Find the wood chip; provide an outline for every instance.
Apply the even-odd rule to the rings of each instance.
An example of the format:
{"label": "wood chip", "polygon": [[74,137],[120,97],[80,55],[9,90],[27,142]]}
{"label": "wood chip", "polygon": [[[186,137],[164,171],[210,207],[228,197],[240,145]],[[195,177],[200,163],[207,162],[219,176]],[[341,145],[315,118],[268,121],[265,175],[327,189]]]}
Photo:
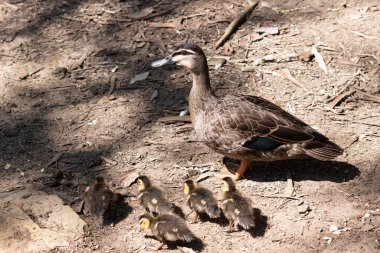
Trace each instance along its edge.
{"label": "wood chip", "polygon": [[322,70],[327,74],[328,72],[327,67],[324,60],[322,55],[320,54],[315,46],[312,46],[311,52],[313,53],[317,62]]}

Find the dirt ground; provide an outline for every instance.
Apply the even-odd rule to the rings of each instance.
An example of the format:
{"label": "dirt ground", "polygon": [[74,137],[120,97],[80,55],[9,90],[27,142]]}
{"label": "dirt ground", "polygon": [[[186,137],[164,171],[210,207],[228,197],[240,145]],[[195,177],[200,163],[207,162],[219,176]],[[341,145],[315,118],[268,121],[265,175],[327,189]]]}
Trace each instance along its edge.
{"label": "dirt ground", "polygon": [[[380,252],[380,238],[380,5],[379,1],[275,0],[262,1],[249,18],[222,47],[215,49],[214,45],[232,19],[248,5],[244,0],[210,1],[198,0],[160,1],[72,0],[54,1],[32,0],[5,0],[0,2],[0,202],[1,206],[0,225],[0,251],[8,252],[145,252],[158,241],[138,228],[138,218],[143,212],[136,199],[136,185],[132,182],[137,173],[147,175],[167,193],[168,198],[189,212],[183,203],[182,184],[185,178],[201,179],[200,184],[218,193],[221,187],[217,175],[224,161],[222,157],[199,142],[192,129],[180,123],[166,124],[157,122],[161,117],[177,115],[187,108],[187,99],[192,79],[185,70],[175,67],[152,69],[149,63],[169,53],[179,44],[186,41],[196,42],[204,49],[209,60],[212,85],[218,95],[231,94],[253,94],[269,99],[310,124],[346,150],[336,161],[324,162],[314,160],[265,163],[252,163],[250,172],[236,186],[252,201],[258,225],[251,231],[240,231],[228,235],[225,220],[209,220],[188,226],[200,240],[195,245],[183,245],[205,252]],[[85,188],[98,175],[112,181],[113,187],[128,195],[105,224],[101,225],[80,213],[75,232],[50,217],[57,211],[62,220],[76,220],[81,198]],[[48,243],[45,239],[53,235],[45,232],[47,228],[57,231],[72,231],[66,241]],[[289,172],[293,178],[294,199],[283,198]],[[308,53],[314,45],[327,67],[326,71]],[[46,243],[39,248],[32,245],[42,236]],[[214,67],[223,58],[228,60],[221,68]],[[34,226],[25,231],[26,220]],[[181,252],[174,247],[163,251]],[[62,201],[52,200],[51,195],[58,196]],[[149,76],[138,75],[149,71]],[[81,218],[88,224],[84,227]]]}

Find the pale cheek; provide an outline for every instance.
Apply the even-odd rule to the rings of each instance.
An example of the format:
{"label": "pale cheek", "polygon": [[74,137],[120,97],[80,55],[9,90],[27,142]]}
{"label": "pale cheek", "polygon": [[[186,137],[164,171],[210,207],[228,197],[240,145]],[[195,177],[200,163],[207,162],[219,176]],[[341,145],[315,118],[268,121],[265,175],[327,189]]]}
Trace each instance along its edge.
{"label": "pale cheek", "polygon": [[178,65],[179,65],[189,69],[192,69],[194,65],[193,61],[189,60],[184,60],[178,63]]}

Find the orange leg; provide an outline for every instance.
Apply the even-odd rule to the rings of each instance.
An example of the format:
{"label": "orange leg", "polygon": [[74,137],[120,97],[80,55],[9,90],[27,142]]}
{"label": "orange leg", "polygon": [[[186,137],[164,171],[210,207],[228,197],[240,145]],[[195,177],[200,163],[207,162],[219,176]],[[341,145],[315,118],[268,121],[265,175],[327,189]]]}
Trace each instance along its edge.
{"label": "orange leg", "polygon": [[166,243],[162,242],[156,247],[156,251],[158,251],[162,249],[165,244]]}
{"label": "orange leg", "polygon": [[245,172],[249,167],[250,161],[249,159],[243,159],[241,162],[240,166],[236,173],[235,172],[235,177],[234,177],[236,181],[241,179],[243,176]]}

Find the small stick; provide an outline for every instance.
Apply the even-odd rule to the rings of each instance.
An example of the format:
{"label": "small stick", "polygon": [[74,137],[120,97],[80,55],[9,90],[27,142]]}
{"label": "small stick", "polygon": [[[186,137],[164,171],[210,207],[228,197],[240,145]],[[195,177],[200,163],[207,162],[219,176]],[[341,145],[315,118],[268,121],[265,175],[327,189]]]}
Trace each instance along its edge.
{"label": "small stick", "polygon": [[307,90],[303,84],[292,76],[290,73],[289,69],[285,68],[281,70],[283,71],[282,72],[285,78],[286,78],[290,81],[296,85],[300,87],[306,91],[307,91]]}
{"label": "small stick", "polygon": [[59,160],[62,155],[62,153],[57,153],[59,154],[54,155],[52,159],[47,163],[45,167],[47,168]]}
{"label": "small stick", "polygon": [[163,123],[167,123],[167,124],[179,122],[191,122],[191,120],[190,116],[166,116],[168,117],[163,117],[158,119],[158,122]]}
{"label": "small stick", "polygon": [[259,3],[259,1],[252,3],[250,6],[241,13],[240,13],[238,17],[234,19],[226,29],[223,35],[217,42],[215,45],[215,49],[216,49],[225,43],[227,40],[232,34],[245,20],[257,6]]}
{"label": "small stick", "polygon": [[20,80],[24,80],[30,76],[31,76],[37,73],[43,69],[45,68],[43,67],[41,67],[35,70],[20,77],[19,78]]}
{"label": "small stick", "polygon": [[351,89],[337,96],[330,102],[328,106],[331,108],[333,108],[342,101],[342,100],[351,95],[356,91]]}
{"label": "small stick", "polygon": [[355,91],[359,93],[364,96],[368,97],[368,100],[371,101],[375,102],[380,103],[380,98],[379,96],[375,96],[362,91],[361,90],[354,87]]}
{"label": "small stick", "polygon": [[254,194],[254,196],[257,196],[267,198],[284,198],[294,200],[301,200],[303,199],[298,197],[284,196],[270,195],[266,195]]}

